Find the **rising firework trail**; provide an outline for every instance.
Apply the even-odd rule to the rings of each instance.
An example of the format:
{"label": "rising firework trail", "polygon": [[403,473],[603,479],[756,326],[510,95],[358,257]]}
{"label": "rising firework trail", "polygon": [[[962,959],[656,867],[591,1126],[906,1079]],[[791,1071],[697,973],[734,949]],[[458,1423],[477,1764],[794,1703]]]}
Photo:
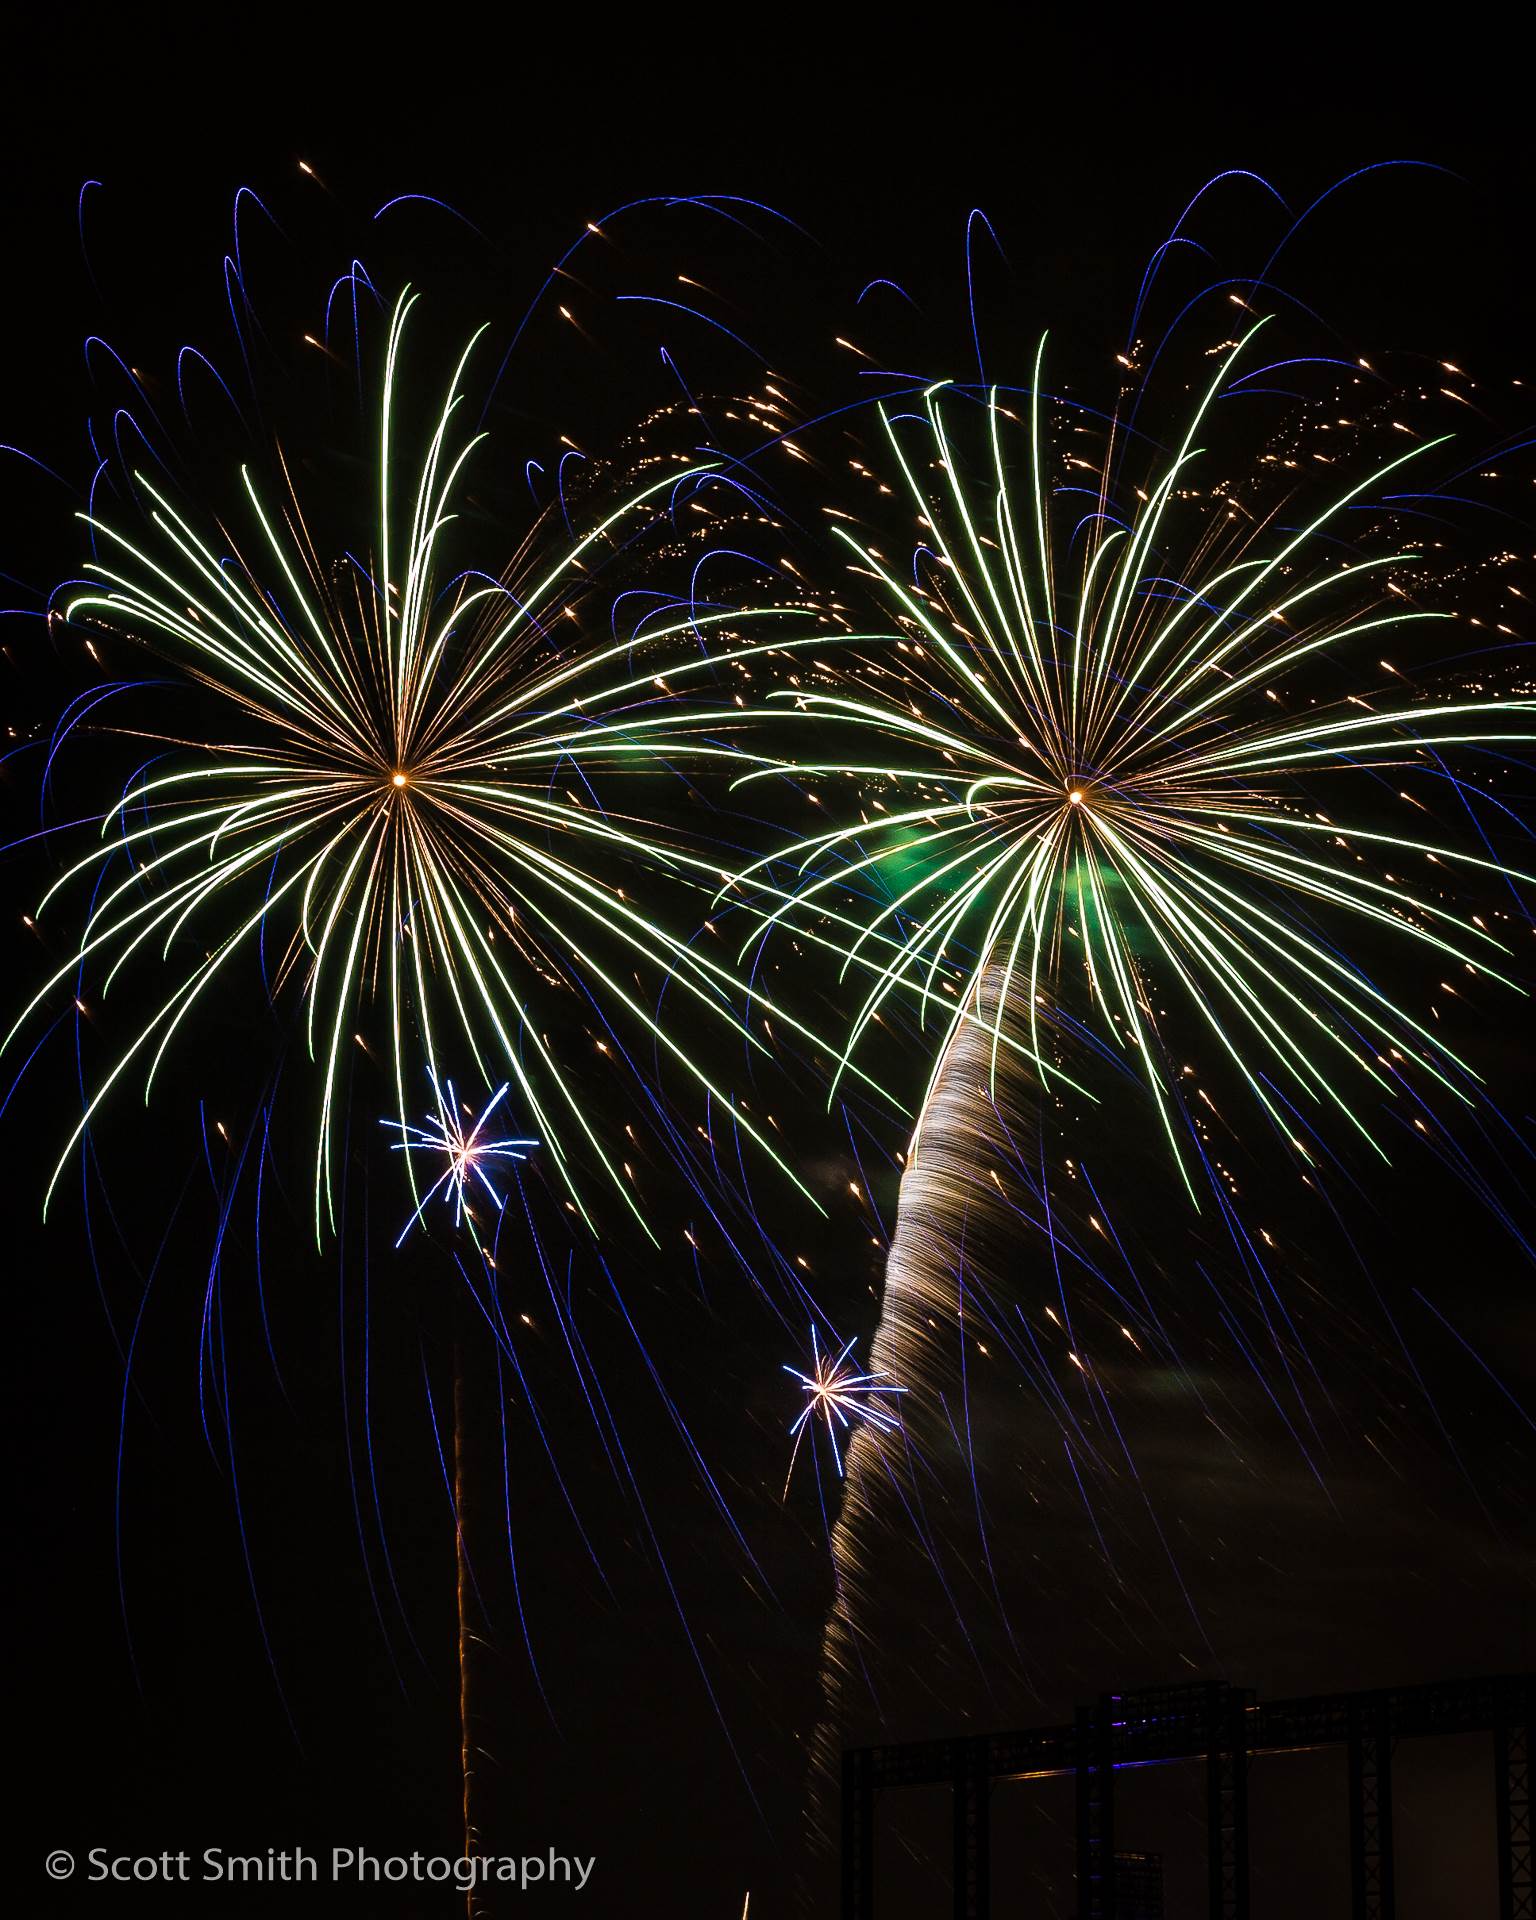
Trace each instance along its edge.
{"label": "rising firework trail", "polygon": [[[253,1201],[256,1284],[270,1348],[261,1266],[263,1211],[297,1106],[308,1105],[315,1247],[336,1258],[342,1328],[362,1383],[348,1403],[348,1463],[360,1544],[382,1633],[390,1596],[404,1614],[374,1457],[367,1182],[362,1152],[382,1105],[411,1193],[407,1234],[444,1193],[474,1253],[455,1268],[451,1452],[441,1444],[425,1350],[422,1376],[456,1538],[466,1797],[473,1634],[485,1622],[466,1546],[465,1488],[474,1480],[465,1379],[489,1332],[510,1560],[513,1474],[508,1405],[530,1424],[581,1530],[517,1346],[534,1323],[497,1289],[495,1249],[510,1215],[520,1280],[543,1275],[552,1320],[630,1508],[645,1506],[575,1320],[569,1269],[599,1231],[634,1229],[656,1244],[666,1213],[639,1184],[655,1159],[678,1175],[694,1226],[712,1225],[755,1286],[787,1263],[758,1235],[741,1148],[752,1141],[798,1186],[785,1157],[715,1069],[738,1046],[754,1066],[803,1027],[710,953],[697,928],[722,871],[682,819],[688,766],[710,762],[709,743],[669,740],[670,680],[715,671],[702,641],[724,616],[690,592],[631,592],[644,611],[628,631],[598,581],[607,566],[655,567],[658,549],[708,543],[741,494],[706,466],[646,449],[630,491],[606,497],[588,474],[577,502],[564,479],[516,548],[470,485],[487,460],[467,380],[477,341],[424,381],[418,301],[407,292],[393,305],[362,485],[330,496],[312,478],[323,454],[304,421],[295,447],[242,466],[232,512],[216,510],[217,486],[179,487],[176,459],[120,433],[140,465],[92,485],[87,579],[60,602],[93,659],[131,647],[153,664],[70,708],[57,736],[93,735],[90,817],[52,830],[77,853],[37,913],[42,933],[66,927],[66,952],[3,1044],[31,1048],[30,1024],[76,1008],[81,1104],[47,1197],[77,1154],[89,1193],[104,1125],[134,1081],[147,1103],[175,1046],[244,1011],[277,1033],[259,1120],[216,1172],[221,1123],[207,1152],[219,1213],[201,1306],[199,1401],[205,1432],[229,1473],[253,1597],[261,1605],[240,1501],[224,1321],[236,1191]],[[569,1256],[562,1286],[543,1241],[552,1217]],[[489,1247],[474,1229],[477,1191],[497,1206]],[[709,1125],[685,1122],[673,1095],[696,1093]],[[532,1179],[499,1180],[538,1141]],[[133,720],[103,725],[110,701],[139,702]],[[423,1122],[411,1090],[426,1079],[437,1110]],[[92,1027],[115,1047],[103,1066]]]}
{"label": "rising firework trail", "polygon": [[[866,519],[827,507],[848,575],[825,604],[847,628],[873,596],[890,622],[882,639],[825,633],[791,656],[775,631],[761,652],[779,685],[731,730],[756,765],[738,778],[815,804],[817,825],[740,870],[721,894],[758,917],[740,952],[831,958],[843,1035],[830,1087],[860,1058],[914,1040],[923,1077],[869,1363],[911,1386],[898,1446],[864,1425],[849,1438],[845,1492],[834,1527],[816,1794],[823,1812],[852,1684],[873,1708],[892,1582],[876,1553],[917,1549],[931,1562],[963,1656],[977,1651],[959,1594],[988,1588],[1011,1667],[1020,1660],[987,1527],[986,1463],[972,1436],[972,1372],[1004,1360],[1061,1439],[1046,1472],[1082,1496],[1107,1573],[1121,1585],[1099,1503],[1134,1511],[1202,1660],[1213,1650],[1123,1416],[1146,1356],[1231,1446],[1180,1346],[1205,1306],[1317,1482],[1327,1455],[1328,1390],[1283,1282],[1305,1257],[1243,1217],[1235,1162],[1299,1178],[1311,1202],[1354,1181],[1351,1156],[1379,1169],[1402,1139],[1425,1141],[1477,1193],[1490,1185],[1447,1121],[1505,1129],[1483,1086],[1465,1017],[1526,993],[1530,872],[1510,868],[1498,849],[1524,830],[1510,773],[1536,743],[1536,706],[1516,631],[1458,606],[1456,568],[1441,555],[1436,503],[1483,468],[1417,422],[1436,390],[1400,399],[1363,364],[1266,356],[1264,320],[1204,352],[1172,424],[1149,370],[1184,363],[1185,341],[1128,352],[1120,393],[1104,414],[1047,392],[1045,342],[1024,388],[934,380],[879,407],[879,449],[851,465],[891,502]],[[1190,1206],[1159,1219],[1145,1270],[1122,1219],[1140,1113]],[[1277,363],[1327,367],[1328,393],[1255,436],[1242,403],[1277,376]],[[964,1491],[937,1514],[924,1493],[944,1461]],[[1378,1290],[1375,1295],[1431,1420],[1440,1418]],[[1169,1269],[1201,1279],[1194,1304],[1146,1277]],[[1009,1428],[1032,1450],[1027,1412]]]}

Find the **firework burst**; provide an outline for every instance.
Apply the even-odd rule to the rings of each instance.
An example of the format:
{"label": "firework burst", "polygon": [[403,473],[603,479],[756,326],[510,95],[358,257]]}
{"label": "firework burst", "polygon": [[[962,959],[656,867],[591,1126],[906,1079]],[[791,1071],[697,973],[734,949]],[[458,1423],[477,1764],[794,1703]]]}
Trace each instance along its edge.
{"label": "firework burst", "polygon": [[510,1089],[505,1081],[477,1116],[460,1101],[451,1080],[441,1086],[433,1079],[435,1112],[424,1125],[403,1125],[395,1120],[381,1123],[402,1132],[404,1138],[394,1143],[394,1151],[422,1154],[445,1163],[437,1179],[425,1193],[395,1244],[401,1245],[433,1199],[446,1188],[453,1207],[455,1227],[460,1226],[478,1187],[484,1190],[498,1214],[505,1202],[491,1178],[487,1168],[499,1161],[523,1162],[538,1144],[535,1139],[488,1134],[488,1124]]}
{"label": "firework burst", "polygon": [[889,1405],[889,1398],[906,1391],[883,1372],[861,1372],[848,1362],[856,1340],[851,1337],[837,1353],[821,1348],[814,1325],[811,1330],[812,1368],[809,1374],[787,1364],[783,1370],[798,1382],[805,1396],[805,1405],[789,1429],[794,1442],[785,1484],[786,1494],[803,1438],[814,1422],[825,1426],[839,1477],[843,1474],[843,1456],[838,1444],[839,1431],[846,1435],[857,1423],[864,1423],[883,1433],[895,1432],[901,1424]]}
{"label": "firework burst", "polygon": [[[595,647],[566,640],[590,568],[662,516],[703,473],[672,470],[550,555],[541,524],[503,575],[447,567],[445,553],[480,434],[464,432],[466,347],[414,465],[402,453],[401,357],[413,296],[401,296],[389,326],[377,444],[374,552],[325,558],[283,464],[287,498],[274,509],[245,469],[246,546],[227,527],[202,528],[150,477],[134,475],[149,531],[133,535],[92,516],[94,586],[70,602],[69,617],[136,640],[212,699],[207,734],[164,738],[102,819],[101,845],[68,868],[38,910],[52,919],[62,896],[90,894],[74,950],[21,1016],[7,1045],[60,988],[106,990],[129,967],[154,981],[155,1004],[92,1091],[49,1189],[111,1091],[142,1064],[146,1101],[167,1050],[214,986],[258,954],[269,993],[296,992],[319,1085],[314,1219],[318,1239],[337,1222],[333,1172],[346,1113],[339,1086],[355,1027],[375,1011],[384,1028],[397,1123],[410,1141],[405,1088],[422,1063],[437,1085],[445,1050],[473,1064],[487,1090],[506,1081],[573,1207],[588,1223],[584,1171],[607,1180],[644,1227],[630,1166],[548,1030],[562,996],[631,1026],[658,1061],[670,1059],[778,1160],[763,1136],[653,1009],[640,975],[737,1031],[729,973],[668,931],[650,905],[666,884],[707,891],[719,873],[671,843],[653,808],[618,812],[597,799],[595,776],[675,776],[653,743],[664,724],[666,643],[708,616],[652,621],[643,640]],[[611,1063],[624,1049],[611,1036],[595,1043]]]}
{"label": "firework burst", "polygon": [[[881,413],[920,533],[907,578],[870,541],[838,528],[898,623],[883,650],[845,646],[831,675],[776,696],[834,755],[776,759],[744,778],[787,773],[854,783],[864,800],[859,819],[810,837],[741,876],[765,892],[764,929],[786,919],[840,952],[843,970],[872,977],[849,1023],[844,1065],[894,992],[911,991],[942,1026],[927,1098],[963,1023],[990,1028],[994,1075],[1000,1048],[1023,1046],[1047,1080],[1065,1078],[1046,1021],[1073,1008],[1137,1066],[1188,1185],[1190,1137],[1176,1000],[1294,1148],[1305,1153],[1298,1112],[1331,1113],[1382,1152],[1363,1093],[1386,1097],[1407,1084],[1471,1101],[1474,1076],[1443,1033],[1375,979],[1357,954],[1368,939],[1457,975],[1512,984],[1508,944],[1455,894],[1456,881],[1501,872],[1495,859],[1426,835],[1419,781],[1444,781],[1447,753],[1476,749],[1488,768],[1536,738],[1530,697],[1498,695],[1465,664],[1417,692],[1381,652],[1448,614],[1413,604],[1416,554],[1343,539],[1348,512],[1436,442],[1419,443],[1310,512],[1246,510],[1231,485],[1198,481],[1199,439],[1247,341],[1233,344],[1170,455],[1143,477],[1125,471],[1137,438],[1113,427],[1099,470],[1073,453],[1068,473],[1050,455],[1037,367],[1026,414],[1016,414],[997,389],[965,397],[981,441],[956,431],[943,384],[926,391],[921,415]],[[1016,999],[1029,1011],[1025,1039],[1011,1038],[1003,1010]],[[1474,774],[1455,782],[1470,811],[1487,798]]]}

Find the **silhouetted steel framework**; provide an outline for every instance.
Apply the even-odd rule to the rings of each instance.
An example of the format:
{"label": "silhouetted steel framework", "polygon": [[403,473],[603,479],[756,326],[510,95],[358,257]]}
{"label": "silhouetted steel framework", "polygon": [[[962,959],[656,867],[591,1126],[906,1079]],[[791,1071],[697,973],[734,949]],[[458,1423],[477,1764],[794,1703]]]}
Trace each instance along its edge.
{"label": "silhouetted steel framework", "polygon": [[1162,1856],[1158,1853],[1120,1851],[1115,1854],[1116,1888],[1115,1920],[1164,1920]]}
{"label": "silhouetted steel framework", "polygon": [[1391,1920],[1395,1912],[1391,1810],[1391,1753],[1398,1739],[1480,1731],[1493,1735],[1500,1920],[1536,1920],[1529,1771],[1529,1730],[1536,1675],[1506,1676],[1261,1703],[1249,1692],[1219,1682],[1102,1696],[1069,1726],[848,1750],[843,1763],[843,1920],[874,1920],[873,1852],[875,1795],[883,1789],[948,1783],[954,1798],[954,1913],[958,1920],[984,1920],[990,1911],[989,1804],[993,1781],[1073,1773],[1077,1786],[1077,1853],[1080,1920],[1112,1920],[1115,1913],[1114,1784],[1118,1767],[1203,1757],[1208,1783],[1209,1910],[1213,1920],[1246,1920],[1249,1910],[1247,1774],[1251,1756],[1336,1744],[1348,1747],[1353,1920]]}

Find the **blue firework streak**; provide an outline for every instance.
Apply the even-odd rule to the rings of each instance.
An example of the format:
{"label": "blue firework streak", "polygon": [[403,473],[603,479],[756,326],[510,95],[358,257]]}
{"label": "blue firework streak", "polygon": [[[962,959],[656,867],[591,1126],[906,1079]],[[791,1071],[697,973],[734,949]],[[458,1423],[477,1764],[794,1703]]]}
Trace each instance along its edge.
{"label": "blue firework streak", "polygon": [[[85,804],[45,830],[51,843],[85,835],[47,917],[72,920],[36,1013],[75,1048],[66,1078],[78,1098],[59,1178],[78,1160],[83,1223],[105,1302],[111,1275],[97,1258],[103,1220],[123,1239],[99,1146],[108,1090],[207,1019],[254,1012],[271,1042],[196,1097],[196,1138],[213,1216],[186,1182],[128,1307],[116,1480],[118,1548],[150,1290],[174,1283],[171,1231],[192,1243],[201,1436],[227,1473],[245,1568],[280,1695],[258,1577],[266,1543],[249,1525],[237,1445],[240,1282],[252,1279],[256,1333],[282,1393],[283,1288],[306,1251],[272,1261],[274,1209],[288,1219],[290,1150],[312,1142],[314,1229],[307,1273],[334,1276],[347,1466],[362,1562],[385,1650],[414,1644],[409,1589],[388,1541],[389,1477],[374,1451],[393,1377],[380,1358],[380,1246],[452,1217],[468,1243],[441,1247],[442,1298],[475,1336],[460,1343],[499,1428],[510,1577],[515,1482],[542,1455],[602,1580],[583,1489],[565,1487],[542,1369],[564,1378],[593,1420],[622,1498],[650,1516],[647,1488],[574,1299],[584,1275],[619,1293],[592,1241],[632,1233],[679,1246],[699,1285],[717,1258],[797,1319],[814,1304],[759,1217],[740,1135],[764,1096],[738,1101],[730,1058],[739,1042],[750,1070],[800,1027],[711,954],[702,918],[722,871],[713,831],[678,818],[694,742],[669,751],[670,677],[715,674],[700,639],[730,616],[697,593],[698,570],[757,503],[689,453],[668,455],[651,415],[644,450],[566,451],[529,518],[489,509],[467,479],[508,360],[471,384],[462,356],[436,369],[405,295],[392,307],[355,256],[305,343],[355,385],[360,421],[336,435],[300,390],[280,436],[264,370],[271,346],[298,333],[268,306],[257,323],[238,270],[242,193],[236,200],[234,366],[186,348],[176,367],[185,436],[112,348],[87,351],[128,393],[90,435],[97,468],[82,500],[90,573],[60,589],[43,618],[101,674],[107,649],[155,663],[88,689],[35,741],[47,800],[67,741],[96,740]],[[425,742],[527,694],[532,704],[507,725],[551,741],[537,768],[511,737],[478,762],[428,763]],[[527,866],[512,878],[463,836],[516,793],[528,816]],[[691,1457],[703,1466],[627,1308],[623,1326]],[[439,1358],[424,1337],[420,1384],[441,1465]],[[703,1116],[684,1111],[673,1088],[707,1057],[733,1084],[695,1084]],[[426,884],[409,841],[413,821],[453,855]],[[582,868],[557,881],[560,815],[574,820]],[[339,767],[368,739],[371,799]],[[411,1189],[381,1193],[363,1137]],[[345,832],[319,788],[360,801]],[[673,585],[661,564],[679,550],[703,557]],[[37,1085],[47,1051],[29,1033],[23,1072]],[[219,508],[238,471],[223,444],[240,425],[240,492]],[[348,459],[369,476],[362,489],[326,480]],[[618,696],[611,709],[583,689],[590,669]],[[771,1040],[749,1030],[747,1007],[776,1015]],[[120,961],[110,1029],[97,1005]],[[629,588],[610,599],[599,577],[610,564]],[[533,1630],[516,1589],[519,1622],[534,1672]],[[478,1572],[490,1592],[490,1544],[477,1541]],[[215,418],[203,422],[204,381],[215,381]],[[638,857],[651,821],[667,844]],[[444,1489],[461,1537],[458,1492],[449,1473]],[[537,1143],[532,1179],[511,1174]],[[560,932],[533,908],[541,888]]]}
{"label": "blue firework streak", "polygon": [[476,1184],[483,1188],[499,1214],[506,1200],[487,1173],[487,1164],[499,1161],[523,1162],[539,1142],[531,1137],[496,1136],[487,1132],[488,1123],[507,1095],[510,1083],[504,1081],[477,1117],[466,1126],[464,1116],[472,1111],[458,1096],[451,1079],[441,1083],[431,1075],[436,1110],[423,1127],[392,1119],[380,1123],[403,1133],[392,1150],[438,1156],[447,1164],[423,1195],[395,1244],[401,1246],[432,1200],[446,1188],[453,1207],[454,1227],[461,1226]]}
{"label": "blue firework streak", "polygon": [[860,1372],[847,1362],[857,1341],[852,1336],[835,1355],[821,1347],[814,1325],[811,1329],[812,1370],[809,1374],[786,1363],[783,1369],[799,1382],[807,1400],[789,1430],[795,1442],[785,1483],[786,1492],[805,1432],[818,1420],[825,1424],[839,1476],[843,1476],[843,1457],[838,1445],[838,1431],[850,1432],[860,1420],[883,1433],[895,1432],[901,1423],[883,1396],[901,1395],[907,1390],[883,1372]]}

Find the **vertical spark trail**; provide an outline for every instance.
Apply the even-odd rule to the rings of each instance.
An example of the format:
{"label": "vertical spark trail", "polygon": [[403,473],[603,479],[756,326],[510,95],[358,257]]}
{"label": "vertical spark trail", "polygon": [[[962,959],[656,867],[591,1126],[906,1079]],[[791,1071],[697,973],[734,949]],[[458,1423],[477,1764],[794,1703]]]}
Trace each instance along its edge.
{"label": "vertical spark trail", "polygon": [[[899,1431],[861,1423],[847,1444],[843,1500],[829,1534],[833,1592],[821,1648],[821,1717],[812,1741],[811,1817],[819,1840],[833,1832],[840,1748],[882,1736],[882,1702],[896,1649],[928,1648],[901,1681],[916,1679],[942,1729],[1043,1699],[1054,1681],[1040,1631],[1058,1618],[1086,1563],[1098,1568],[1098,1600],[1080,1605],[1087,1628],[1132,1636],[1154,1665],[1216,1665],[1216,1652],[1175,1548],[1184,1483],[1167,1470],[1144,1479],[1135,1452],[1151,1431],[1163,1450],[1175,1432],[1204,1472],[1249,1473],[1247,1453],[1268,1435],[1317,1492],[1328,1399],[1290,1309],[1304,1255],[1261,1272],[1235,1213],[1183,1217],[1174,1235],[1148,1169],[1159,1149],[1151,1128],[1116,1125],[1118,1099],[1070,1110],[1065,1095],[1045,1088],[1014,1045],[1029,1015],[998,1004],[1003,975],[990,968],[938,1066],[921,1136],[902,1177],[879,1317],[865,1365],[905,1386]],[[1075,1043],[1063,1047],[1075,1071],[1124,1077],[1124,1067]],[[1238,1372],[1209,1387],[1212,1355],[1228,1343]],[[1217,1304],[1191,1297],[1190,1275],[1208,1274]],[[993,1069],[998,1020],[1008,1044],[1005,1072]],[[1029,1633],[1016,1633],[1009,1603],[1028,1613]],[[1077,1157],[1083,1143],[1106,1169]]]}
{"label": "vertical spark trail", "polygon": [[[474,1815],[474,1782],[475,1772],[472,1730],[470,1594],[471,1571],[466,1544],[466,1410],[462,1345],[456,1336],[453,1351],[453,1490],[455,1514],[457,1634],[463,1830],[465,1858],[472,1859],[479,1855],[479,1834]],[[467,1920],[476,1920],[482,1909],[478,1904],[473,1880],[465,1893]]]}
{"label": "vertical spark trail", "polygon": [[1010,1212],[995,1170],[1000,1150],[1016,1151],[1022,1137],[1035,1140],[1036,1127],[1017,1114],[1010,1128],[991,1090],[992,1029],[978,1022],[960,1026],[935,1081],[921,1150],[903,1172],[879,1315],[867,1361],[870,1370],[902,1382],[907,1389],[900,1435],[861,1423],[847,1444],[842,1502],[829,1536],[834,1595],[823,1630],[820,1675],[823,1711],[812,1742],[812,1817],[822,1834],[828,1834],[838,1778],[838,1755],[857,1699],[879,1711],[868,1626],[874,1607],[891,1595],[876,1595],[878,1539],[894,1530],[916,1536],[948,1594],[946,1570],[924,1507],[924,1482],[931,1479],[924,1440],[936,1421],[944,1422],[954,1393],[964,1388],[967,1236],[974,1212],[995,1227]]}
{"label": "vertical spark trail", "polygon": [[[1316,1528],[1336,1528],[1340,1563],[1400,1558],[1405,1583],[1422,1576],[1378,1469],[1459,1511],[1467,1499],[1456,1443],[1435,1403],[1448,1357],[1438,1336],[1387,1295],[1396,1259],[1390,1219],[1376,1220],[1371,1270],[1353,1253],[1352,1235],[1316,1182],[1279,1175],[1234,1129],[1208,1145],[1201,1210],[1170,1206],[1155,1123],[1116,1089],[1128,1070],[1064,1028],[1053,1030],[1052,1053],[1088,1085],[1077,1101],[1045,1086],[1014,1045],[1029,1014],[1004,1008],[1005,1069],[992,1078],[1000,972],[989,968],[939,1064],[921,1138],[903,1171],[877,1324],[863,1365],[904,1385],[898,1431],[861,1422],[846,1444],[841,1502],[828,1532],[832,1589],[820,1653],[821,1710],[811,1744],[810,1839],[824,1851],[833,1837],[844,1747],[1056,1717],[1099,1682],[1108,1649],[1123,1685],[1150,1684],[1172,1672],[1246,1673],[1276,1659],[1292,1566],[1306,1566]],[[1297,1678],[1317,1649],[1296,1651]],[[1399,1318],[1425,1350],[1409,1352]],[[900,1699],[900,1726],[883,1715]]]}

